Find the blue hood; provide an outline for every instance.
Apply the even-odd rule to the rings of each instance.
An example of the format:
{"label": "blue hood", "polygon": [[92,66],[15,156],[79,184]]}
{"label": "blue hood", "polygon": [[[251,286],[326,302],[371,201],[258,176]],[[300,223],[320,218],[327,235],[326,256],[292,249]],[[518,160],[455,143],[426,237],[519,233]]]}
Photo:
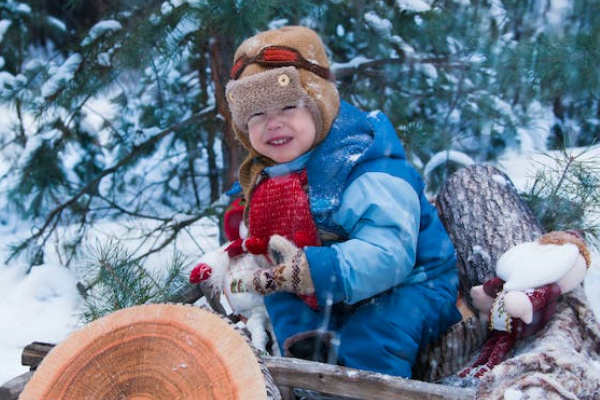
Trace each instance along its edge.
{"label": "blue hood", "polygon": [[307,164],[307,171],[309,179],[309,194],[311,201],[311,210],[315,216],[333,211],[339,207],[344,189],[352,180],[353,171],[357,164],[363,164],[384,157],[390,160],[406,160],[405,152],[389,119],[382,112],[365,113],[346,102],[342,100],[339,112],[325,140],[315,148]]}

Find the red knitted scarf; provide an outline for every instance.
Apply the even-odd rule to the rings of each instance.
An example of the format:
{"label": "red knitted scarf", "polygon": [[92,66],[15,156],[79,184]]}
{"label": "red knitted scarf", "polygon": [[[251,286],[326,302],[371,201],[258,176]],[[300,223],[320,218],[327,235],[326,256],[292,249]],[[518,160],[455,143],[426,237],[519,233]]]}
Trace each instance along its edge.
{"label": "red knitted scarf", "polygon": [[[249,225],[249,237],[267,243],[270,237],[275,234],[283,236],[294,243],[298,247],[302,248],[306,246],[320,246],[320,241],[316,225],[311,214],[306,189],[308,182],[306,170],[278,177],[264,179],[256,187],[252,195],[248,219]],[[318,309],[316,296],[312,295],[298,295],[310,308]]]}
{"label": "red knitted scarf", "polygon": [[308,183],[306,171],[304,170],[279,177],[268,178],[261,181],[255,189],[252,195],[249,213],[249,236],[268,240],[272,235],[277,234],[285,237],[299,247],[320,245],[317,228],[310,211],[309,202],[305,189]]}

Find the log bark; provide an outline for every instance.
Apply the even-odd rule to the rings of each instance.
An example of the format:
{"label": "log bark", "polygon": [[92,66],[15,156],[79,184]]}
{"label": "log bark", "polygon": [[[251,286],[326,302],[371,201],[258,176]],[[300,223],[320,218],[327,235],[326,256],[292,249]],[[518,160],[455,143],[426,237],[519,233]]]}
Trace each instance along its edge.
{"label": "log bark", "polygon": [[471,287],[482,283],[495,275],[495,265],[500,256],[507,250],[517,244],[533,240],[545,233],[535,217],[519,196],[513,184],[505,174],[490,165],[474,165],[460,170],[448,178],[438,194],[436,201],[442,221],[456,248],[460,273],[460,289],[468,304],[472,306],[469,292]]}
{"label": "log bark", "polygon": [[219,114],[223,117],[223,138],[225,154],[227,175],[225,178],[225,188],[229,188],[237,179],[237,172],[246,152],[237,139],[233,130],[233,126],[231,114],[228,107],[225,95],[225,90],[226,84],[229,79],[229,73],[233,59],[233,51],[234,47],[231,38],[227,38],[222,35],[216,33],[211,36],[209,48],[211,59],[211,69],[216,103]]}
{"label": "log bark", "polygon": [[520,341],[508,359],[484,375],[477,390],[477,398],[489,400],[504,400],[508,393],[518,394],[519,398],[544,400],[549,399],[576,399],[594,400],[599,398],[600,390],[600,324],[589,307],[582,287],[561,297],[555,314],[543,330],[533,337]]}
{"label": "log bark", "polygon": [[[484,165],[474,165],[460,170],[448,178],[438,194],[436,201],[440,217],[454,244],[457,252],[461,296],[473,311],[469,288],[482,283],[495,275],[496,262],[505,251],[517,244],[535,239],[543,234],[543,229],[535,217],[519,196],[513,184],[506,175],[492,166]],[[450,376],[462,369],[472,357],[473,353],[481,348],[489,333],[486,322],[474,315],[454,325],[439,339],[421,352],[413,371],[413,376],[418,379],[434,381]]]}
{"label": "log bark", "polygon": [[477,317],[473,316],[454,325],[443,335],[436,341],[427,346],[420,354],[418,359],[413,369],[413,378],[429,382],[435,382],[454,374],[463,368],[472,358],[474,353],[478,352],[488,335],[488,325],[486,321],[482,320]]}

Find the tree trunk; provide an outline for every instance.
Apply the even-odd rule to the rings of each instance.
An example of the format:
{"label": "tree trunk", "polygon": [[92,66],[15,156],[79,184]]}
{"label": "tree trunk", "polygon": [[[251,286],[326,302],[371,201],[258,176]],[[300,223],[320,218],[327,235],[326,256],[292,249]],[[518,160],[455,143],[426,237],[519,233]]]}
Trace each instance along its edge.
{"label": "tree trunk", "polygon": [[559,300],[556,312],[543,330],[531,338],[519,341],[507,360],[495,367],[481,378],[477,393],[477,398],[489,400],[504,400],[506,393],[518,393],[519,398],[544,400],[549,399],[580,399],[597,400],[600,392],[600,370],[598,366],[600,362],[600,324],[588,305],[582,286],[574,291],[562,296]]}
{"label": "tree trunk", "polygon": [[224,187],[229,188],[237,179],[237,172],[245,153],[243,148],[237,140],[234,132],[232,128],[231,115],[227,103],[225,95],[225,88],[226,84],[229,79],[229,72],[231,68],[232,57],[229,53],[233,52],[233,44],[228,40],[217,35],[212,35],[209,47],[211,58],[211,68],[218,113],[224,118],[223,134],[224,152],[226,159],[226,168],[227,174]]}
{"label": "tree trunk", "polygon": [[[442,220],[456,248],[458,259],[461,297],[471,306],[470,291],[471,287],[482,283],[495,275],[495,268],[498,258],[507,250],[517,244],[535,239],[543,234],[543,230],[527,206],[523,203],[510,179],[503,173],[491,166],[475,165],[460,170],[448,178],[437,196],[437,206]],[[422,351],[413,370],[413,377],[429,381],[436,381],[460,371],[472,357],[473,353],[480,349],[488,335],[487,323],[473,315],[452,326],[442,337]]]}
{"label": "tree trunk", "polygon": [[469,305],[472,305],[469,293],[471,287],[482,283],[495,275],[495,265],[501,255],[516,244],[534,240],[543,234],[543,229],[535,217],[519,196],[513,184],[505,174],[491,166],[483,165],[474,165],[460,170],[448,178],[437,197],[437,204],[441,218],[456,248],[460,275],[460,288]]}

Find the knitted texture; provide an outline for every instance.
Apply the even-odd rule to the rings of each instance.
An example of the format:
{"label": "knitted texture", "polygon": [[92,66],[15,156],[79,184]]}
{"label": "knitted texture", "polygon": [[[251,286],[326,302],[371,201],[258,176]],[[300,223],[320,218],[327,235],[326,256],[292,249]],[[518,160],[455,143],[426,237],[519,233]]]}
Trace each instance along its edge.
{"label": "knitted texture", "polygon": [[285,237],[299,247],[320,245],[317,230],[310,211],[308,197],[305,191],[307,180],[306,172],[304,171],[289,174],[284,176],[265,179],[258,184],[252,195],[252,200],[248,217],[250,238],[262,238],[267,239],[276,234]]}
{"label": "knitted texture", "polygon": [[306,170],[282,176],[264,179],[257,186],[252,195],[252,202],[249,212],[249,237],[269,240],[275,235],[279,235],[289,240],[298,250],[287,249],[287,253],[294,251],[295,254],[280,254],[283,258],[291,261],[255,276],[253,284],[256,291],[267,294],[279,289],[297,293],[312,309],[317,307],[314,289],[307,261],[303,252],[295,253],[306,246],[319,246],[320,242],[316,225],[311,215],[306,188],[308,183]]}
{"label": "knitted texture", "polygon": [[[282,263],[272,268],[266,268],[255,271],[252,283],[254,291],[264,294],[269,294],[278,291],[286,291],[298,294],[302,296],[310,295],[314,294],[314,286],[310,275],[310,271],[306,257],[303,251],[296,248],[291,242],[287,242],[293,247],[282,253],[283,261]],[[272,240],[286,240],[279,236],[274,236]],[[308,304],[312,306],[313,302]]]}

